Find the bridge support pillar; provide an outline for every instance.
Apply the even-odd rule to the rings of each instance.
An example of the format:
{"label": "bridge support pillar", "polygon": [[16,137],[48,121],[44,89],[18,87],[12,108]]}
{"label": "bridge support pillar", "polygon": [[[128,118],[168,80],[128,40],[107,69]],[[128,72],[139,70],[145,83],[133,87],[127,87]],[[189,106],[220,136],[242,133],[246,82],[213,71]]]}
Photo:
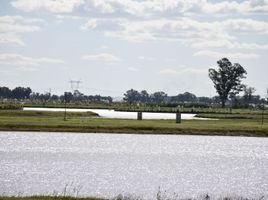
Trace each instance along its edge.
{"label": "bridge support pillar", "polygon": [[142,120],[142,112],[137,112],[137,120]]}
{"label": "bridge support pillar", "polygon": [[176,123],[181,123],[181,114],[182,113],[178,112],[176,114]]}

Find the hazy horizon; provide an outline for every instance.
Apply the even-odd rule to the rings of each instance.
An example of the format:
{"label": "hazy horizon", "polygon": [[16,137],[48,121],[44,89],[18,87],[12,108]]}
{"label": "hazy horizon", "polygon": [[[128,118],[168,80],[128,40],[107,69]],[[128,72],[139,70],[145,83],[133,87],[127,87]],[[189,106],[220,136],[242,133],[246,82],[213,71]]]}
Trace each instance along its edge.
{"label": "hazy horizon", "polygon": [[176,95],[187,91],[200,96],[215,96],[216,92],[211,81],[208,76],[208,68],[218,68],[216,62],[225,56],[233,63],[239,63],[249,72],[243,83],[257,89],[255,93],[265,97],[268,86],[267,74],[268,36],[268,0],[241,0],[237,1],[221,0],[191,0],[187,1],[179,0],[84,0],[61,0],[57,1],[49,0],[0,0],[0,85],[12,88],[19,86],[30,86],[34,92],[48,92],[51,88],[51,93],[58,94],[71,90],[69,80],[81,80],[79,91],[88,95],[100,94],[115,97],[121,97],[128,89],[146,90],[150,93],[158,91],[163,91],[170,95]]}

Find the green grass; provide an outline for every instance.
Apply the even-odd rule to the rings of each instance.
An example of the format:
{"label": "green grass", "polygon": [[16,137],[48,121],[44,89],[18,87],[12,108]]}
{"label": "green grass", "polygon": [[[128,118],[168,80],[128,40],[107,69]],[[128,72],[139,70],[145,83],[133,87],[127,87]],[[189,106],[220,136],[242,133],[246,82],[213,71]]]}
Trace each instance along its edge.
{"label": "green grass", "polygon": [[268,120],[266,116],[263,126],[261,121],[258,115],[250,119],[245,118],[233,119],[213,120],[209,121],[203,120],[183,120],[181,124],[176,124],[175,120],[144,120],[118,119],[92,118],[93,113],[69,113],[66,121],[63,120],[63,112],[52,112],[30,111],[0,111],[0,130],[5,131],[37,131],[60,132],[74,132],[97,133],[126,133],[149,134],[178,134],[201,135],[218,135],[241,136],[239,135],[248,136],[257,136],[268,137]]}
{"label": "green grass", "polygon": [[225,114],[211,114],[213,113],[208,114],[204,113],[200,114],[197,114],[196,117],[205,118],[225,119],[248,119],[252,121],[252,120],[257,121],[261,121],[262,117],[263,117],[265,121],[268,121],[268,113],[264,113],[263,116],[261,112],[257,112],[259,113],[253,113],[249,114],[247,113],[243,113]]}
{"label": "green grass", "polygon": [[[58,112],[52,111],[54,112],[46,111],[31,111],[13,110],[0,110],[0,116],[3,117],[51,117],[53,118],[58,117],[62,117],[64,116],[64,112]],[[90,111],[86,112],[67,112],[67,117],[96,117],[99,115],[95,113]]]}
{"label": "green grass", "polygon": [[22,110],[23,109],[23,105],[21,104],[17,104],[19,103],[15,104],[17,103],[0,103],[0,110],[4,110],[2,109],[9,110]]}

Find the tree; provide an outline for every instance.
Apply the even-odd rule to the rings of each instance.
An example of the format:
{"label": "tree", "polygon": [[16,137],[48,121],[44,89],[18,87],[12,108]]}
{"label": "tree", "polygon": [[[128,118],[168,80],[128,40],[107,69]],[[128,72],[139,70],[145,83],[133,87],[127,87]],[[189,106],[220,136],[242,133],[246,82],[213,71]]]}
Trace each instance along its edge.
{"label": "tree", "polygon": [[64,92],[64,96],[63,94],[60,98],[64,101],[67,102],[71,102],[74,98],[73,94],[70,92]]}
{"label": "tree", "polygon": [[210,104],[213,102],[212,98],[206,97],[198,97],[198,102]]}
{"label": "tree", "polygon": [[225,107],[225,103],[228,98],[228,97],[233,96],[239,93],[243,89],[243,85],[241,83],[241,79],[245,78],[245,76],[247,73],[246,71],[240,64],[236,63],[232,64],[227,58],[222,58],[221,60],[217,61],[217,63],[219,68],[220,69],[216,70],[212,68],[209,69],[209,76],[213,83],[216,90],[219,95],[221,102],[222,107]]}
{"label": "tree", "polygon": [[197,100],[197,99],[196,95],[193,94],[189,92],[184,92],[186,93],[180,94],[178,96],[178,100],[181,102],[196,102]]}
{"label": "tree", "polygon": [[20,99],[29,99],[30,97],[30,93],[31,95],[32,91],[28,86],[27,88],[21,87],[16,87],[16,88],[12,90],[12,94],[11,94],[13,98]]}
{"label": "tree", "polygon": [[245,86],[243,89],[244,94],[243,95],[244,102],[246,107],[248,107],[251,102],[252,104],[253,94],[256,90],[254,87],[251,87]]}
{"label": "tree", "polygon": [[125,101],[131,103],[139,102],[140,98],[140,93],[137,91],[133,89],[131,89],[127,91],[124,95],[125,97],[122,99]]}
{"label": "tree", "polygon": [[171,99],[171,101],[176,102],[181,102],[185,103],[192,102],[197,102],[198,99],[197,98],[195,94],[188,92],[186,92],[182,94],[178,94],[177,96],[173,96]]}
{"label": "tree", "polygon": [[0,98],[10,98],[11,96],[11,90],[7,87],[0,87]]}
{"label": "tree", "polygon": [[150,101],[149,95],[147,91],[146,90],[142,90],[140,93],[140,98],[141,102],[146,103]]}
{"label": "tree", "polygon": [[167,94],[165,92],[161,91],[157,92],[156,92],[152,94],[151,95],[151,100],[155,103],[160,103],[164,101],[165,97],[167,97]]}

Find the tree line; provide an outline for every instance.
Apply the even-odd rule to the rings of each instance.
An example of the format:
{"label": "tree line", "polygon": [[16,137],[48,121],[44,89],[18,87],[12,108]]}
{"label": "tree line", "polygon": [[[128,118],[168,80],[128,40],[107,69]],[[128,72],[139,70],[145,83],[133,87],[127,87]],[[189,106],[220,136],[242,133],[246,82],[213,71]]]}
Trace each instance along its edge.
{"label": "tree line", "polygon": [[[181,105],[189,106],[208,107],[212,105],[221,105],[222,100],[221,100],[220,96],[208,97],[205,96],[199,97],[194,94],[190,92],[186,92],[173,96],[169,96],[166,92],[161,91],[154,92],[150,94],[145,89],[140,91],[133,89],[125,91],[123,101],[127,103],[134,104],[142,103],[145,104],[165,104],[165,106],[174,107]],[[0,98],[8,99],[29,100],[33,102],[38,102],[44,104],[51,101],[60,102],[81,102],[79,103],[88,102],[99,102],[112,103],[113,101],[112,97],[108,96],[94,95],[85,95],[77,90],[73,92],[66,92],[61,95],[57,95],[49,93],[44,93],[32,92],[32,89],[28,87],[17,87],[12,90],[7,87],[0,87]],[[236,95],[228,99],[225,103],[233,107],[249,107],[261,104],[266,100],[257,95],[254,94],[256,90],[252,87],[244,86],[242,90],[243,90],[243,94],[240,96]]]}
{"label": "tree line", "polygon": [[[209,97],[203,96],[199,97],[194,94],[189,92],[185,92],[174,96],[170,96],[162,91],[154,92],[150,94],[145,90],[138,91],[138,90],[131,89],[125,92],[123,100],[128,103],[134,103],[139,104],[137,103],[152,104],[164,104],[172,106],[176,106],[182,104],[186,105],[190,105],[204,107],[208,107],[211,105],[221,105],[222,103],[220,96]],[[245,86],[243,89],[243,94],[240,96],[232,96],[234,97],[229,99],[224,103],[234,107],[248,107],[257,105],[262,103],[266,100],[259,95],[254,95],[255,89],[252,87]]]}
{"label": "tree line", "polygon": [[0,85],[0,98],[4,99],[8,99],[27,100],[25,99],[32,100],[37,100],[46,101],[50,100],[55,101],[85,101],[102,102],[106,102],[111,103],[112,101],[112,97],[108,96],[94,95],[85,95],[77,90],[72,93],[73,92],[66,92],[62,95],[58,95],[52,94],[49,92],[43,93],[33,92],[31,88],[29,87],[16,87],[13,89],[3,86],[2,88]]}
{"label": "tree line", "polygon": [[182,94],[178,94],[177,96],[167,96],[169,95],[162,91],[158,91],[150,94],[145,90],[138,91],[133,89],[129,89],[124,95],[124,96],[123,100],[129,103],[155,103],[157,104],[165,102],[180,102],[184,103],[189,102],[197,102],[201,100],[202,102],[211,103],[212,103],[211,99],[207,97],[203,97],[199,98],[194,94],[190,93],[191,92],[186,92]]}
{"label": "tree line", "polygon": [[7,87],[0,87],[0,98],[17,99],[29,99],[32,92],[31,88],[27,87],[17,87],[12,90]]}

